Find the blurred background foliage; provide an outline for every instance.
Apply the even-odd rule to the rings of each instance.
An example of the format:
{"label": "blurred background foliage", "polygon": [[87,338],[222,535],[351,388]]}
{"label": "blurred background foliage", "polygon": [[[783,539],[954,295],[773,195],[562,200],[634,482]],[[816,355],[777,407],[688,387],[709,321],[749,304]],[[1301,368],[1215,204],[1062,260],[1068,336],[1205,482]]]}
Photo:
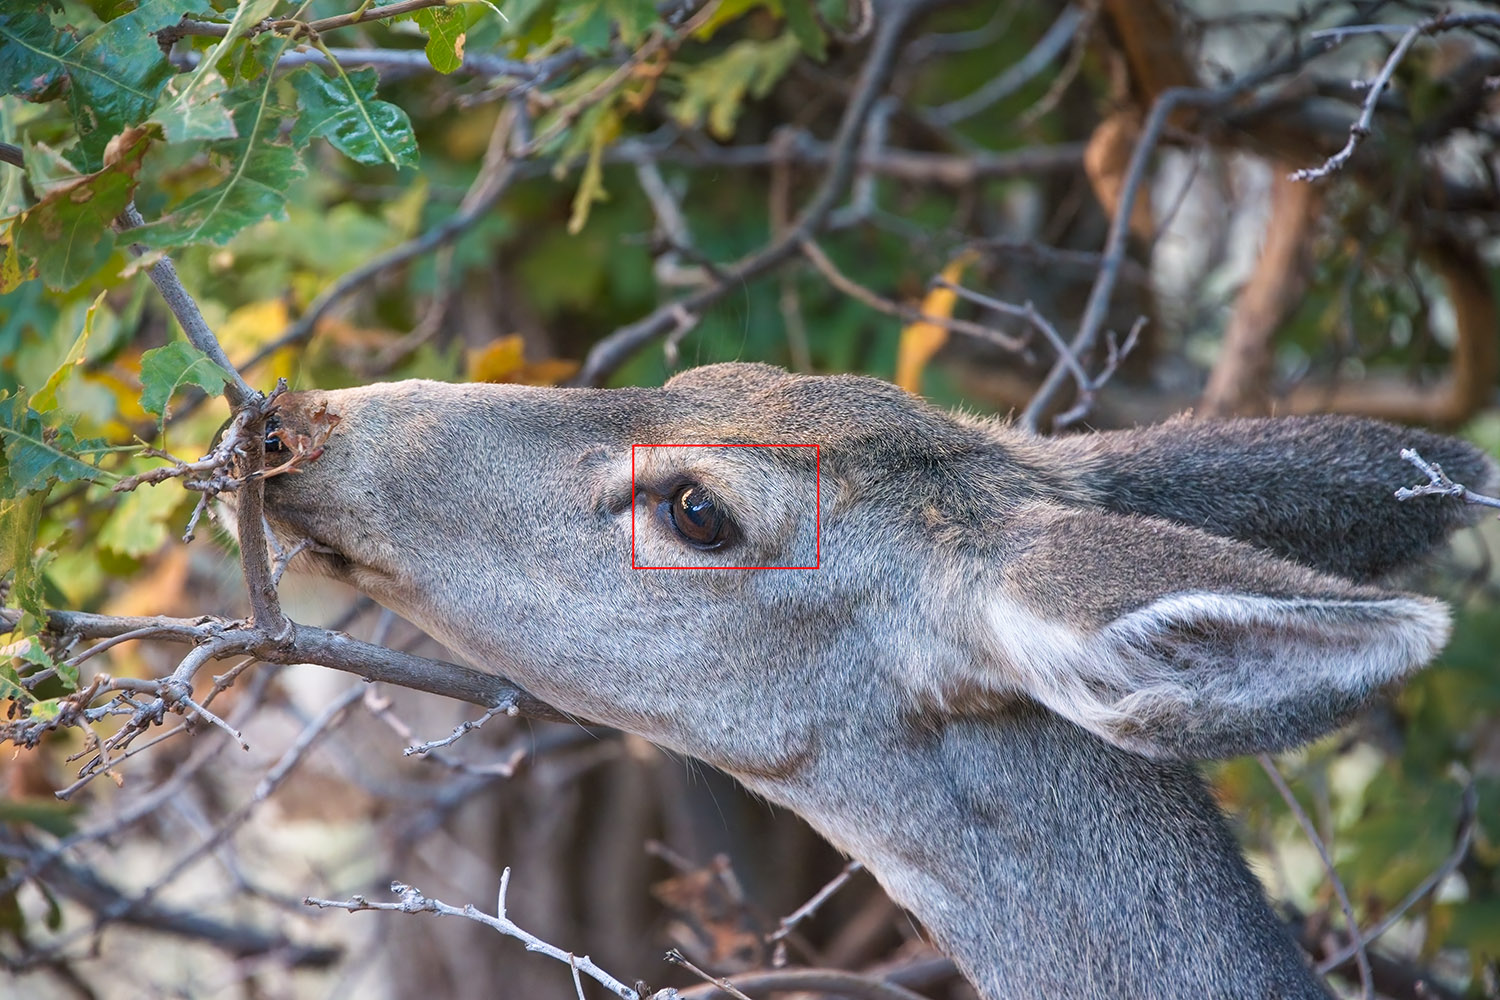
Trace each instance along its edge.
{"label": "blurred background foliage", "polygon": [[[0,14],[0,175],[0,570],[19,618],[0,672],[11,715],[52,713],[95,671],[158,677],[175,663],[171,649],[122,644],[77,677],[37,628],[43,606],[131,614],[238,614],[244,602],[218,530],[181,544],[196,497],[171,484],[113,494],[117,479],[161,464],[140,446],[201,456],[228,410],[145,275],[165,250],[232,360],[254,385],[337,386],[396,377],[649,386],[690,365],[736,359],[895,378],[944,405],[1019,414],[1058,357],[1025,305],[1070,339],[1106,264],[1119,275],[1085,365],[1113,376],[1091,396],[1081,424],[1106,429],[1181,413],[1353,411],[1457,431],[1500,456],[1495,295],[1500,244],[1500,27],[1427,25],[1376,104],[1375,128],[1342,169],[1310,184],[1283,179],[1339,150],[1390,47],[1411,24],[1484,6],[1403,2],[848,2],[840,0],[502,0],[427,7],[268,0],[12,0]],[[693,981],[660,961],[669,944],[716,973],[739,973],[772,960],[766,935],[843,864],[797,821],[753,802],[729,782],[626,737],[500,720],[466,741],[448,764],[400,759],[403,724],[434,736],[465,717],[459,707],[395,691],[359,701],[262,809],[237,810],[337,690],[323,672],[263,667],[227,693],[255,750],[237,759],[202,749],[214,731],[170,741],[60,802],[86,741],[62,731],[0,765],[0,953],[21,996],[409,996],[572,996],[568,973],[478,929],[401,918],[307,914],[299,896],[382,891],[396,877],[455,903],[489,900],[502,865],[516,865],[511,912],[535,933],[593,956],[626,980]],[[1383,996],[1500,995],[1500,624],[1488,523],[1422,582],[1461,608],[1443,660],[1351,730],[1283,761],[1298,803],[1320,833],[1364,927],[1400,914],[1374,951]],[[1332,881],[1293,813],[1256,760],[1219,766],[1216,784],[1263,876],[1319,958],[1348,942]],[[796,961],[888,968],[935,998],[967,991],[867,876],[858,876],[788,941]],[[288,581],[293,616],[433,653],[410,629],[331,586]],[[1120,196],[1149,109],[1171,87],[1223,88],[1223,97],[1173,114],[1154,142],[1133,213]],[[836,272],[792,242],[764,273],[738,274],[733,264],[787,240],[846,152],[853,178],[806,230]],[[837,143],[887,20],[906,19],[861,134]],[[1113,369],[1104,350],[1145,317],[1137,344]],[[1393,27],[1320,43],[1315,31],[1371,22]],[[1043,425],[1079,398],[1068,385],[1036,410]],[[1100,253],[1115,217],[1125,252],[1117,263]],[[112,226],[132,200],[145,223],[129,234]],[[939,276],[996,302],[946,293]]]}

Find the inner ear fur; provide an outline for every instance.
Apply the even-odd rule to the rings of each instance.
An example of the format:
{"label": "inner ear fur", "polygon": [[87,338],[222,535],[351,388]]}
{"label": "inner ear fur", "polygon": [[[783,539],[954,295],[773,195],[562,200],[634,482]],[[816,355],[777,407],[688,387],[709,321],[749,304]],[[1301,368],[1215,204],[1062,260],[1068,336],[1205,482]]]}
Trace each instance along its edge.
{"label": "inner ear fur", "polygon": [[1450,625],[1446,608],[1433,600],[1355,584],[1287,562],[1243,544],[1159,519],[1033,504],[1017,514],[998,589],[988,591],[980,617],[1003,679],[1054,711],[1118,746],[1158,758],[1205,759],[1284,749],[1312,740],[1343,723],[1378,692],[1428,663],[1445,643]]}

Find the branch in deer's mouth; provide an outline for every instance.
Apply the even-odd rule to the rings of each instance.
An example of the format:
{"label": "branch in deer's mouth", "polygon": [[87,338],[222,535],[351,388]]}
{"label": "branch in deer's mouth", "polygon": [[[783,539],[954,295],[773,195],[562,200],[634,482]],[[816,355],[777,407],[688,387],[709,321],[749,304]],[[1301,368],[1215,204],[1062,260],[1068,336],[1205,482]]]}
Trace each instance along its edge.
{"label": "branch in deer's mouth", "polygon": [[[124,617],[54,610],[46,618],[49,632],[78,640],[101,639],[100,647],[108,648],[111,639],[151,639],[194,644],[194,650],[170,677],[154,680],[101,676],[68,699],[53,718],[20,718],[0,725],[0,739],[29,747],[49,731],[88,724],[88,713],[108,714],[108,704],[95,705],[123,692],[144,705],[121,730],[117,746],[123,751],[133,737],[163,722],[168,714],[191,715],[217,726],[223,722],[191,698],[193,676],[209,661],[248,656],[273,664],[313,663],[378,681],[453,698],[537,720],[575,723],[580,720],[545,703],[503,677],[458,664],[412,655],[361,641],[339,632],[288,622],[279,633],[251,622],[212,618]],[[19,609],[0,608],[0,630],[14,628],[23,614]],[[92,769],[100,774],[114,761],[104,752]],[[87,649],[74,660],[80,663],[92,653]]]}

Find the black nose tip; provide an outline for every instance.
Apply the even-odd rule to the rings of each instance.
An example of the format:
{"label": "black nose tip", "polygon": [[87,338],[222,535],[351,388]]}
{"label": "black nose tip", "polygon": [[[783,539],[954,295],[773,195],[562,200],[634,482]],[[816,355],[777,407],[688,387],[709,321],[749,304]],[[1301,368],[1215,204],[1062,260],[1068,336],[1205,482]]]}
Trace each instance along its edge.
{"label": "black nose tip", "polygon": [[277,432],[281,426],[279,418],[273,414],[267,418],[265,425],[264,449],[266,453],[280,453],[288,450],[281,437]]}

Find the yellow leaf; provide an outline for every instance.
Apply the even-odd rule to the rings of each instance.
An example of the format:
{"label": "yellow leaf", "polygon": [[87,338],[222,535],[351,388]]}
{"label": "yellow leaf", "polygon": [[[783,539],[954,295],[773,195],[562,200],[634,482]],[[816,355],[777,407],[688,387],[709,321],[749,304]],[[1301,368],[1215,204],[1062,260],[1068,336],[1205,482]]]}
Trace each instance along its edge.
{"label": "yellow leaf", "polygon": [[[932,357],[946,342],[949,330],[940,324],[923,320],[910,324],[902,330],[898,350],[895,383],[910,392],[920,394],[921,380],[925,367]],[[957,293],[938,285],[928,292],[919,307],[923,315],[943,319],[951,319],[957,300]],[[940,276],[949,283],[958,284],[966,268],[976,256],[973,251],[966,251],[953,258],[943,269]]]}
{"label": "yellow leaf", "polygon": [[[291,322],[286,302],[280,297],[250,303],[234,310],[216,330],[220,341],[232,357],[246,356],[255,353],[257,349],[280,336]],[[258,370],[270,379],[291,377],[299,352],[292,347],[272,354],[268,372],[264,367]]]}
{"label": "yellow leaf", "polygon": [[82,331],[64,359],[47,380],[42,389],[32,397],[31,406],[40,412],[44,412],[56,406],[58,390],[63,384],[85,360],[85,351],[93,329],[95,316],[105,297],[107,291],[101,291],[86,311]]}
{"label": "yellow leaf", "polygon": [[522,338],[518,334],[499,338],[484,347],[467,352],[466,379],[473,382],[508,382],[510,375],[524,365],[524,346]]}
{"label": "yellow leaf", "polygon": [[572,210],[567,230],[571,236],[580,232],[586,223],[593,203],[606,201],[608,197],[603,184],[602,158],[604,149],[620,135],[620,118],[612,112],[606,112],[596,120],[592,129],[588,150],[588,157],[573,201]]}
{"label": "yellow leaf", "polygon": [[221,344],[232,354],[251,351],[274,339],[281,334],[289,323],[290,319],[285,301],[280,298],[274,298],[251,303],[234,310],[216,331]]}
{"label": "yellow leaf", "polygon": [[576,361],[561,359],[548,359],[536,362],[525,362],[523,340],[518,334],[497,339],[486,347],[468,352],[466,368],[468,381],[533,385],[555,385],[574,375],[579,367]]}

